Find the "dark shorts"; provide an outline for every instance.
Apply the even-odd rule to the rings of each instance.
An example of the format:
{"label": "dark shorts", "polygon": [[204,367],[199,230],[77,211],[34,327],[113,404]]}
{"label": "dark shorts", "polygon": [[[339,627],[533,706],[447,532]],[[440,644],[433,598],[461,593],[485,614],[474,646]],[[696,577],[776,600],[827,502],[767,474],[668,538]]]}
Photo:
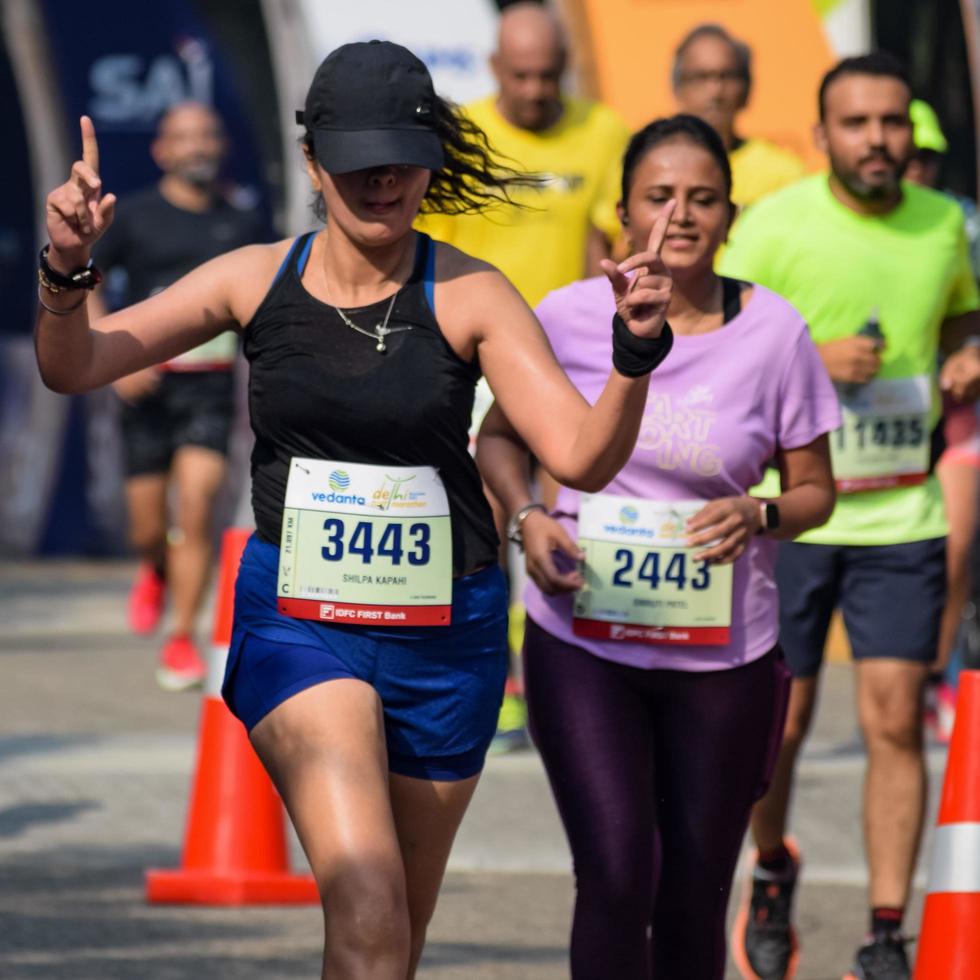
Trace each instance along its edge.
{"label": "dark shorts", "polygon": [[204,372],[163,372],[158,388],[135,404],[122,403],[121,422],[126,472],[130,476],[165,473],[169,470],[173,455],[180,447],[193,446],[207,448],[226,456],[233,419],[235,396],[234,376],[232,371],[208,371]]}
{"label": "dark shorts", "polygon": [[945,537],[884,546],[837,546],[788,542],[780,544],[775,571],[780,600],[780,643],[791,671],[795,677],[815,677],[821,665],[830,620],[835,607],[840,606],[854,659],[888,658],[930,663],[936,657],[939,625],[946,593]]}
{"label": "dark shorts", "polygon": [[452,623],[449,627],[373,628],[334,625],[288,617],[277,612],[276,597],[279,548],[252,536],[244,552],[236,584],[234,628],[222,692],[227,705],[249,730],[275,707],[306,688],[337,678],[355,678],[373,685],[383,708],[390,771],[400,775],[446,781],[465,779],[481,771],[496,726],[508,667],[507,626],[507,585],[500,567],[493,566],[453,582]]}

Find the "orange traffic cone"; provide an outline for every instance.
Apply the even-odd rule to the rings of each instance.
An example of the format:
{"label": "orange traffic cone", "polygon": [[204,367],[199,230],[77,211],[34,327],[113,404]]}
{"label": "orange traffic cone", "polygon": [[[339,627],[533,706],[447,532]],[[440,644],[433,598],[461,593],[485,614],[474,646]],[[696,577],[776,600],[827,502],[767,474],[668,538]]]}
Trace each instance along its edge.
{"label": "orange traffic cone", "polygon": [[980,975],[980,669],[961,672],[955,723],[949,750],[935,838],[933,844],[927,894],[914,975],[915,980],[976,980]]}
{"label": "orange traffic cone", "polygon": [[320,899],[312,876],[292,874],[288,866],[288,851],[282,802],[254,752],[241,723],[230,713],[219,693],[231,637],[234,585],[241,556],[250,533],[247,529],[229,529],[223,539],[209,671],[202,707],[197,760],[180,869],[146,872],[146,896],[151,903],[226,905],[316,903]]}

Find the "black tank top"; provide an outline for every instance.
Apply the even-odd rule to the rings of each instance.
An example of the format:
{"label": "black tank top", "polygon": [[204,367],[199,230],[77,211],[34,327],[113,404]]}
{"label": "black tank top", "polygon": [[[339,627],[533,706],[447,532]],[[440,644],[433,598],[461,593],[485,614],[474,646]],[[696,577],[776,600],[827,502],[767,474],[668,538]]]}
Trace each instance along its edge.
{"label": "black tank top", "polygon": [[[421,233],[411,276],[394,301],[388,328],[410,327],[386,336],[387,353],[377,351],[377,341],[348,327],[334,308],[312,296],[300,282],[316,232],[297,238],[244,334],[244,355],[250,363],[249,402],[251,425],[256,437],[251,463],[253,508],[259,538],[278,545],[289,464],[291,456],[380,465],[433,466],[439,471],[447,492],[451,512],[454,574],[463,575],[496,561],[498,541],[478,471],[468,451],[468,431],[480,367],[460,360],[443,335],[433,313],[434,245]],[[384,320],[390,299],[344,313],[369,334]]]}

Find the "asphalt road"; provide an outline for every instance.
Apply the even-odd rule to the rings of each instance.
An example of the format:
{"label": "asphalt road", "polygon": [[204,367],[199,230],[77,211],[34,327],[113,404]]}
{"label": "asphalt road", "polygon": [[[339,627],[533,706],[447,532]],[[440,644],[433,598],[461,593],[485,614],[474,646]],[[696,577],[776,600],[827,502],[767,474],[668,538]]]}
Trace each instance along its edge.
{"label": "asphalt road", "polygon": [[[148,980],[317,978],[322,922],[316,907],[234,909],[148,906],[143,899],[144,869],[178,865],[201,699],[196,694],[166,695],[153,682],[155,642],[131,638],[124,625],[125,598],[133,566],[124,562],[0,563],[0,973],[1,979]],[[532,751],[492,759],[458,838],[420,976],[440,980],[558,980],[567,976],[566,950],[572,895],[568,855],[538,758]],[[805,950],[798,980],[841,978],[866,925],[859,800],[864,761],[854,722],[849,667],[827,667],[818,723],[801,769],[793,826],[806,854],[806,872],[797,912]],[[944,759],[940,748],[928,753],[932,780],[931,825]],[[921,885],[906,926],[914,935],[921,910]],[[294,842],[294,864],[303,864]]]}

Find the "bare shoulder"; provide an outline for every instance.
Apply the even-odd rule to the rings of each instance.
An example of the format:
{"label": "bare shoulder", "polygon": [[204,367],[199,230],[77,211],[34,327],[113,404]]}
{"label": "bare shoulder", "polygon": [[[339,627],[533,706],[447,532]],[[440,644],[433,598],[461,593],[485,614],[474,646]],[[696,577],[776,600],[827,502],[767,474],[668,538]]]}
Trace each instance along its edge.
{"label": "bare shoulder", "polygon": [[488,337],[495,323],[512,321],[531,314],[520,295],[503,273],[491,264],[468,254],[446,243],[436,242],[435,310],[438,321],[449,342],[463,360],[472,361],[478,345]]}
{"label": "bare shoulder", "polygon": [[433,243],[436,249],[437,278],[440,283],[449,282],[483,273],[494,273],[502,275],[492,264],[471,255],[448,243],[434,240]]}
{"label": "bare shoulder", "polygon": [[243,277],[247,275],[258,275],[267,269],[270,276],[274,275],[294,241],[293,237],[272,243],[247,245],[239,248],[220,257],[240,269]]}
{"label": "bare shoulder", "polygon": [[247,245],[221,256],[214,261],[221,264],[220,272],[231,287],[230,306],[238,323],[244,326],[249,323],[268,291],[278,270],[295,240],[291,238],[268,244]]}

